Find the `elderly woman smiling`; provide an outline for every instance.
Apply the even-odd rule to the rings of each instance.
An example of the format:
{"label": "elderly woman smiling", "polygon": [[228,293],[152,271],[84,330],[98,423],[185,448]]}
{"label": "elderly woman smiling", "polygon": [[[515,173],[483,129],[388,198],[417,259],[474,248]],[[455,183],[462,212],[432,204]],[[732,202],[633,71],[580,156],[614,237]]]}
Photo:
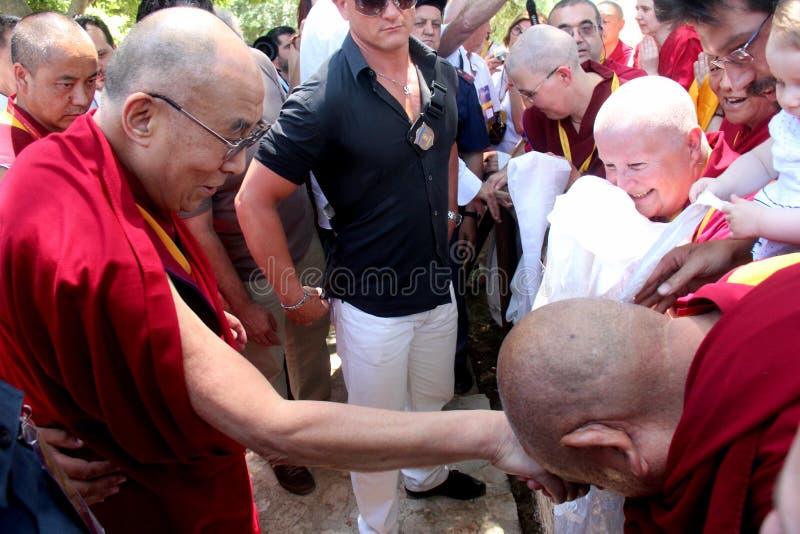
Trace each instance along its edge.
{"label": "elderly woman smiling", "polygon": [[[677,83],[665,77],[650,76],[633,80],[623,85],[610,96],[598,113],[594,128],[594,135],[599,156],[604,163],[608,180],[627,192],[642,215],[656,221],[670,221],[687,206],[690,187],[700,176],[716,177],[738,156],[724,141],[720,132],[706,134],[698,124],[693,103],[687,92]],[[703,236],[701,240],[725,238],[728,234],[726,225],[720,223],[712,234]]]}

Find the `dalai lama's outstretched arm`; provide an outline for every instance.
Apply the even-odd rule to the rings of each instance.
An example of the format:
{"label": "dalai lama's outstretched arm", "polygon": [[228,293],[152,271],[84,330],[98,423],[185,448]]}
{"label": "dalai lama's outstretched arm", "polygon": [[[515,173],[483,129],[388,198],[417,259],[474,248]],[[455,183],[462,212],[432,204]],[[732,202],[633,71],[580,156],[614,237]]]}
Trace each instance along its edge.
{"label": "dalai lama's outstretched arm", "polygon": [[344,470],[378,471],[417,466],[425,466],[478,458],[489,460],[504,471],[538,481],[559,502],[575,490],[547,472],[524,453],[513,434],[504,413],[486,410],[415,413],[395,412],[334,403],[306,401],[285,401],[272,388],[267,380],[245,359],[209,331],[172,288],[181,333],[186,381],[191,404],[200,416],[217,429],[267,458],[296,465],[323,466]]}

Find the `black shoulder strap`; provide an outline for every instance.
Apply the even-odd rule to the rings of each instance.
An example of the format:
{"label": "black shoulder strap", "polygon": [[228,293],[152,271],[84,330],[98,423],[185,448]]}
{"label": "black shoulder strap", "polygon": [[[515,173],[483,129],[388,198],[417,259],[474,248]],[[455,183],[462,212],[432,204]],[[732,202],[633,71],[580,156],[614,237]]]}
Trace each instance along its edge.
{"label": "black shoulder strap", "polygon": [[431,100],[426,113],[437,119],[443,116],[445,112],[445,97],[447,93],[447,88],[442,69],[442,62],[437,59],[434,68],[434,76],[430,86],[431,92]]}

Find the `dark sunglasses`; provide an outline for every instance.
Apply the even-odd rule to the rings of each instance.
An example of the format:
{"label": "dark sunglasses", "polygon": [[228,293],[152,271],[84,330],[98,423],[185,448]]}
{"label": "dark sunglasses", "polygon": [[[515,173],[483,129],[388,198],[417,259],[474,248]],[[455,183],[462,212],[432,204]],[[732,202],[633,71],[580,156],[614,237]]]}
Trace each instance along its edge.
{"label": "dark sunglasses", "polygon": [[[355,8],[361,15],[372,17],[380,16],[386,8],[388,6],[389,0],[355,0]],[[413,8],[416,4],[416,0],[391,0],[399,10],[407,10]]]}

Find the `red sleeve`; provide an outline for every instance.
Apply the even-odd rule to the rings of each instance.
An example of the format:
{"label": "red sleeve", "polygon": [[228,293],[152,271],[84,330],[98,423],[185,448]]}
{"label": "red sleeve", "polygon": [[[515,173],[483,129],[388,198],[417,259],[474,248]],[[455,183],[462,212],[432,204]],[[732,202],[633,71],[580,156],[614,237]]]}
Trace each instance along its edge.
{"label": "red sleeve", "polygon": [[659,75],[670,78],[682,85],[687,91],[694,80],[694,64],[703,48],[698,37],[692,26],[683,25],[674,30],[662,47],[659,54],[659,66],[658,71]]}

